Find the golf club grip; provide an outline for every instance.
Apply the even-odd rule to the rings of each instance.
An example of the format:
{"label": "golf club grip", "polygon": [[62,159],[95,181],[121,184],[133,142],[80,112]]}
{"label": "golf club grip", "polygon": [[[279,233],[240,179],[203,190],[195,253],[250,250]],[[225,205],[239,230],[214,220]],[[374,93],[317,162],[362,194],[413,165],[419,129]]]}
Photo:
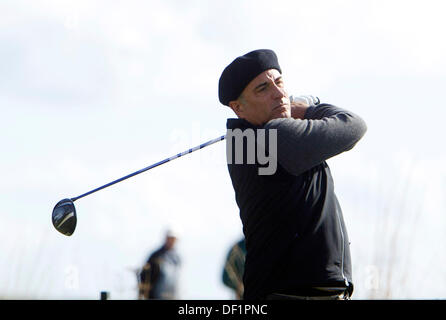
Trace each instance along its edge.
{"label": "golf club grip", "polygon": [[104,185],[92,190],[81,195],[70,199],[73,202],[79,199],[98,191],[120,182],[151,169],[161,165],[170,161],[176,159],[185,155],[201,149],[205,147],[220,141],[224,140],[227,136],[223,135],[219,137],[211,140],[200,145],[182,152],[170,157],[144,168],[130,174],[118,179]]}

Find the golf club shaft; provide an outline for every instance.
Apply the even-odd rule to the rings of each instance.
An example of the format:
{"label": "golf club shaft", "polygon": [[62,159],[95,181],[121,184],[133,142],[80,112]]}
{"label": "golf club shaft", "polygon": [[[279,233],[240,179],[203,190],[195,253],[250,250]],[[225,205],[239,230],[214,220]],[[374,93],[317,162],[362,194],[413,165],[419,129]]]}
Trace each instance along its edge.
{"label": "golf club shaft", "polygon": [[170,157],[137,171],[118,179],[111,182],[102,186],[85,193],[79,196],[69,199],[73,202],[77,200],[86,196],[115,184],[132,177],[139,174],[173,160],[200,149],[225,139],[227,137],[224,135],[204,143],[200,145],[182,152]]}

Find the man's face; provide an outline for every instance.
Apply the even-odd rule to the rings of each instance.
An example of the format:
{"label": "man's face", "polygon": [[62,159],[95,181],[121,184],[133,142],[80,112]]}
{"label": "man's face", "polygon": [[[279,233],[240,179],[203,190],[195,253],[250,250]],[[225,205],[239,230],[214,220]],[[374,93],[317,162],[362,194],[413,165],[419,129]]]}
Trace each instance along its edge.
{"label": "man's face", "polygon": [[255,125],[262,125],[270,120],[278,118],[291,118],[291,113],[290,102],[288,94],[285,88],[282,77],[279,71],[275,69],[270,69],[263,72],[251,81],[243,91],[238,100],[232,101],[229,104],[239,118],[242,118]]}
{"label": "man's face", "polygon": [[168,250],[172,249],[175,245],[177,238],[172,236],[166,236],[165,244],[164,245],[167,250]]}

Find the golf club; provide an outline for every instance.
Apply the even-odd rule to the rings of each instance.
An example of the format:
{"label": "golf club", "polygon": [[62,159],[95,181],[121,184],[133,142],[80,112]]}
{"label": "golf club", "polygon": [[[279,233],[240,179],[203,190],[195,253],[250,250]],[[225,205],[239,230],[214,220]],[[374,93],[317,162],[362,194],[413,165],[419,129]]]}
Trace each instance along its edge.
{"label": "golf club", "polygon": [[199,145],[170,157],[144,168],[118,179],[76,197],[63,199],[57,203],[52,212],[52,222],[56,230],[67,236],[71,236],[75,230],[77,222],[76,210],[73,202],[79,199],[115,184],[151,169],[195,151],[225,139],[226,135],[224,135]]}

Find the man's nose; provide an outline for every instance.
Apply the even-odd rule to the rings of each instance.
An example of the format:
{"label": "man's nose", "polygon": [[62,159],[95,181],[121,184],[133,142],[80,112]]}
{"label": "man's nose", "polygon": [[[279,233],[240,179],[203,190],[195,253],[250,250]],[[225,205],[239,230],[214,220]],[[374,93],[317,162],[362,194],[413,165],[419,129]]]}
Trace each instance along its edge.
{"label": "man's nose", "polygon": [[272,98],[275,99],[280,99],[287,96],[286,90],[283,88],[276,85],[274,85],[272,91]]}

